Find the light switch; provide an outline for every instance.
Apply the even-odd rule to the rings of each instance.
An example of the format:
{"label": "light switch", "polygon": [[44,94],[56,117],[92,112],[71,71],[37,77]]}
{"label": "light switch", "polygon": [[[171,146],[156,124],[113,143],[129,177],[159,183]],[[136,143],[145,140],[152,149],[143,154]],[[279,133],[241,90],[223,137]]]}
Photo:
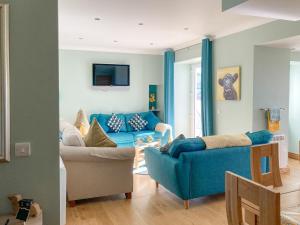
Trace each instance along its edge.
{"label": "light switch", "polygon": [[31,148],[30,143],[16,143],[15,146],[15,156],[18,157],[29,157],[31,154]]}

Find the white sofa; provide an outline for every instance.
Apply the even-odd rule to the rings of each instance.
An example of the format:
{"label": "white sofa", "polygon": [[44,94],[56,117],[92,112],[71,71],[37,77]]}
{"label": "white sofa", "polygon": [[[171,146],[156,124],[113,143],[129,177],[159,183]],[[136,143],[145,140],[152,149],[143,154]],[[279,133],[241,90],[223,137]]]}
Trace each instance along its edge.
{"label": "white sofa", "polygon": [[135,148],[122,148],[100,147],[88,147],[66,146],[61,143],[60,148],[60,153],[67,171],[67,194],[68,200],[71,206],[75,206],[75,200],[85,199],[118,194],[124,193],[127,198],[131,198],[131,194],[133,190],[133,163],[135,155]]}

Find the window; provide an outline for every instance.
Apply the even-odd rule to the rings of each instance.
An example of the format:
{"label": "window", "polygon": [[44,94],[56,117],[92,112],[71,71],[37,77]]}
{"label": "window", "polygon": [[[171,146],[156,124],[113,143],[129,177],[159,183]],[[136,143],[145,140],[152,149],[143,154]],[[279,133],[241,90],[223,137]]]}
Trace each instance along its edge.
{"label": "window", "polygon": [[201,106],[201,67],[200,63],[198,63],[192,65],[192,69],[193,85],[192,84],[193,89],[192,94],[193,92],[193,102],[192,106],[193,108],[193,115],[192,128],[193,128],[192,132],[194,135],[195,136],[202,136],[202,125]]}

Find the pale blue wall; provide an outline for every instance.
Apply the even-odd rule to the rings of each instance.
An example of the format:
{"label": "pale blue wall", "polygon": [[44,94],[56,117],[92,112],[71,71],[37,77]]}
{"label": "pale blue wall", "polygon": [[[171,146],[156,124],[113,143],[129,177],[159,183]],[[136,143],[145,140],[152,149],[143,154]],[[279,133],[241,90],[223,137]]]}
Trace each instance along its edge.
{"label": "pale blue wall", "polygon": [[201,57],[202,44],[201,43],[185,48],[181,49],[176,51],[175,58],[175,62],[180,62],[189,60]]}
{"label": "pale blue wall", "polygon": [[[87,114],[96,113],[129,112],[135,112],[148,110],[148,84],[154,84],[163,85],[163,55],[157,55],[136,54],[118,53],[112,53],[85,51],[60,50],[60,117],[70,122],[74,122],[77,111],[81,108],[86,111]],[[130,87],[112,87],[104,88],[92,86],[92,63],[130,64]]]}
{"label": "pale blue wall", "polygon": [[[300,22],[276,21],[261,26],[214,40],[213,51],[214,70],[213,74],[215,79],[217,69],[223,67],[241,65],[241,101],[217,101],[214,97],[215,130],[217,134],[226,133],[235,133],[248,131],[253,129],[253,95],[254,51],[254,45],[298,35],[300,34]],[[188,51],[188,48],[176,51],[176,59],[178,58],[187,60],[190,56],[190,52],[195,50]],[[216,86],[216,81],[214,81],[214,86]],[[195,49],[193,45],[191,49]]]}
{"label": "pale blue wall", "polygon": [[300,61],[300,52],[291,52],[291,56],[290,60],[293,61]]}
{"label": "pale blue wall", "polygon": [[285,108],[281,112],[280,130],[276,132],[288,136],[289,132],[289,99],[290,69],[290,49],[273,48],[257,46],[254,50],[254,64],[253,99],[253,130],[257,130],[266,129],[266,120],[265,111],[259,110],[262,108]]}
{"label": "pale blue wall", "polygon": [[[19,193],[28,198],[32,198],[40,204],[43,210],[44,218],[44,225],[59,225],[59,158],[58,135],[58,60],[58,12],[56,0],[47,1],[39,0],[9,0],[5,1],[1,0],[0,3],[10,3],[10,68],[11,120],[11,163],[0,163],[0,214],[11,212],[11,206],[7,198],[9,194]],[[17,142],[31,142],[31,149],[32,153],[31,157],[25,158],[18,158],[14,157],[14,144]]]}
{"label": "pale blue wall", "polygon": [[295,62],[291,62],[290,73],[290,101],[289,114],[290,118],[289,123],[289,151],[292,152],[299,154],[300,129],[300,93],[299,86],[300,88],[300,61],[297,62],[293,61]]}

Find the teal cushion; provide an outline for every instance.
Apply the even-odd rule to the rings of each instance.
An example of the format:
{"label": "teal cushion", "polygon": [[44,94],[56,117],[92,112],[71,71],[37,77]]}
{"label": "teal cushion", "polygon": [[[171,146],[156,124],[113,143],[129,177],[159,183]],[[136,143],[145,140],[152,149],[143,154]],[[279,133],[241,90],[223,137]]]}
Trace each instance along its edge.
{"label": "teal cushion", "polygon": [[[141,113],[132,113],[124,114],[125,120],[127,131],[128,132],[135,132],[134,128],[127,122],[131,119],[132,119],[133,115],[134,117],[135,115],[136,114],[142,115],[141,116],[143,119],[144,117],[147,113],[148,112],[139,112]],[[142,130],[146,130],[146,126],[145,128]]]}
{"label": "teal cushion", "polygon": [[168,152],[172,158],[178,158],[182,152],[187,152],[200,151],[206,149],[206,145],[204,141],[200,138],[189,138],[185,139],[180,139],[174,140],[169,149]]}
{"label": "teal cushion", "polygon": [[148,122],[147,126],[146,126],[148,130],[155,130],[156,125],[161,122],[160,119],[152,112],[150,111],[146,113],[143,118]]}
{"label": "teal cushion", "polygon": [[269,143],[273,136],[273,135],[270,131],[266,130],[260,130],[262,131],[252,132],[247,132],[246,135],[251,139],[252,143],[252,145],[264,144]]}
{"label": "teal cushion", "polygon": [[[90,119],[90,124],[92,120],[93,121],[94,118],[96,118],[98,122],[105,132],[108,133],[114,132],[111,128],[107,126],[108,122],[112,115],[110,114],[91,114]],[[127,126],[126,128],[125,118],[124,114],[116,114],[118,118],[119,118],[124,121],[124,122],[119,132],[127,132]]]}
{"label": "teal cushion", "polygon": [[119,144],[123,144],[132,143],[133,145],[134,141],[134,136],[132,134],[125,132],[122,132],[118,133],[108,133],[108,135],[112,141],[114,141],[119,147]]}

